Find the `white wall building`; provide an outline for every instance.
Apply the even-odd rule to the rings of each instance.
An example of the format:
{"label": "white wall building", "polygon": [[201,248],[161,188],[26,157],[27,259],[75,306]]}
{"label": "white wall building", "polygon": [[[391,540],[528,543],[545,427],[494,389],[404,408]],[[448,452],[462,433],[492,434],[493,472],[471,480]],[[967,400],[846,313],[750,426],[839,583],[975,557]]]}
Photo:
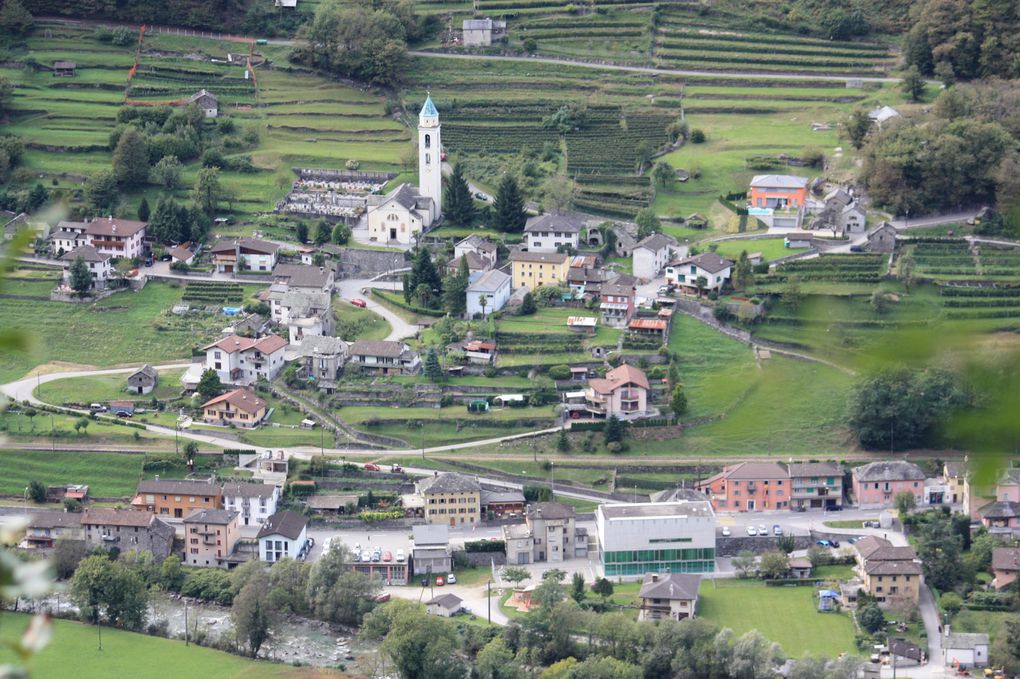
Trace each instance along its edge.
{"label": "white wall building", "polygon": [[271,484],[257,483],[226,483],[223,488],[223,495],[224,509],[239,512],[239,525],[261,525],[271,517],[276,511],[281,492],[279,487]]}
{"label": "white wall building", "polygon": [[666,281],[679,287],[692,294],[698,294],[697,280],[704,277],[705,285],[703,291],[721,290],[726,281],[731,277],[733,262],[725,259],[712,252],[708,252],[669,263],[665,270]]}
{"label": "white wall building", "polygon": [[284,511],[272,515],[259,532],[257,536],[259,547],[258,556],[260,560],[269,563],[274,563],[285,558],[300,560],[305,558],[308,546],[307,531],[307,520],[301,515],[291,511]]}
{"label": "white wall building", "polygon": [[490,46],[494,40],[502,37],[506,32],[506,20],[494,20],[490,18],[482,19],[467,19],[462,22],[463,45],[468,46]]}
{"label": "white wall building", "polygon": [[288,343],[286,339],[276,335],[268,335],[259,339],[231,335],[205,347],[206,357],[205,368],[214,370],[224,384],[239,385],[248,385],[257,381],[260,377],[271,381],[284,368],[284,354]]}
{"label": "white wall building", "polygon": [[631,504],[603,504],[596,508],[595,518],[599,557],[605,577],[639,580],[647,573],[706,573],[714,571],[716,535],[715,528],[715,515],[709,501],[681,501],[674,502]]}
{"label": "white wall building", "polygon": [[89,245],[84,245],[71,251],[67,252],[59,258],[63,267],[63,281],[65,285],[71,286],[71,265],[80,257],[88,267],[92,280],[93,288],[97,290],[104,290],[113,272],[112,259],[110,255],[101,253]]}
{"label": "white wall building", "polygon": [[580,227],[575,223],[563,216],[552,214],[547,214],[536,217],[530,218],[525,228],[525,238],[528,251],[554,253],[562,246],[566,246],[576,250],[578,246]]}
{"label": "white wall building", "polygon": [[476,314],[487,315],[500,310],[505,306],[512,292],[511,276],[499,270],[489,270],[484,273],[468,286],[466,294],[467,304],[467,314],[470,319]]}
{"label": "white wall building", "polygon": [[632,251],[632,274],[638,278],[647,281],[651,280],[659,276],[669,262],[676,258],[686,258],[689,249],[685,246],[679,246],[676,240],[670,236],[660,233],[651,235],[640,241]]}
{"label": "white wall building", "polygon": [[433,220],[439,219],[442,214],[442,150],[439,114],[429,95],[426,100],[419,114],[419,185],[418,192],[423,196],[432,200],[434,207]]}

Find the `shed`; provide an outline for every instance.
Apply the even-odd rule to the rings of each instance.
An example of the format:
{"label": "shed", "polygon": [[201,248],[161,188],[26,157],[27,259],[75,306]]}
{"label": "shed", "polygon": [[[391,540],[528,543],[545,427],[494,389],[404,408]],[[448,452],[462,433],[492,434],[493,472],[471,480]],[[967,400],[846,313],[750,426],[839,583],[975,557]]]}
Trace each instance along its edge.
{"label": "shed", "polygon": [[438,596],[426,602],[426,612],[430,615],[437,615],[443,617],[451,617],[461,610],[462,606],[463,600],[453,594],[447,593]]}
{"label": "shed", "polygon": [[359,496],[355,494],[315,494],[306,498],[305,502],[307,507],[314,512],[321,513],[334,513],[341,514],[346,512],[348,506],[358,507]]}
{"label": "shed", "polygon": [[188,99],[188,104],[196,104],[203,112],[206,118],[215,118],[218,114],[218,97],[202,88]]}
{"label": "shed", "polygon": [[473,399],[467,405],[468,412],[477,413],[489,411],[489,403],[483,399]]}
{"label": "shed", "polygon": [[151,365],[147,364],[129,376],[127,381],[128,385],[128,391],[133,394],[137,394],[142,395],[151,393],[157,384],[158,380],[158,373]]}
{"label": "shed", "polygon": [[789,564],[790,574],[792,578],[801,579],[807,579],[811,577],[812,565],[809,559],[801,557],[790,559]]}
{"label": "shed", "polygon": [[524,394],[505,394],[494,397],[493,401],[504,407],[516,403],[524,403],[526,400]]}
{"label": "shed", "polygon": [[593,334],[596,332],[597,319],[594,317],[586,317],[572,316],[567,318],[567,327],[571,330],[577,332],[585,332]]}
{"label": "shed", "polygon": [[74,77],[76,74],[76,62],[70,61],[55,61],[53,65],[53,77]]}

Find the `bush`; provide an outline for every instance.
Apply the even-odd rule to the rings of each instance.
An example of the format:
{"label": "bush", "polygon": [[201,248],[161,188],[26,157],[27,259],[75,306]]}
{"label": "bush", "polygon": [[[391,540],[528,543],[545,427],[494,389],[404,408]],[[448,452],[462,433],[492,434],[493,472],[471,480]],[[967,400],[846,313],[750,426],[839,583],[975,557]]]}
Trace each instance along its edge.
{"label": "bush", "polygon": [[562,364],[560,365],[551,366],[548,371],[549,377],[555,380],[566,380],[570,378],[571,374],[569,366]]}
{"label": "bush", "polygon": [[472,553],[505,552],[506,547],[504,540],[478,540],[465,542],[465,552]]}
{"label": "bush", "polygon": [[706,142],[706,136],[704,132],[700,129],[693,129],[690,134],[690,139],[691,143],[696,144],[700,144]]}

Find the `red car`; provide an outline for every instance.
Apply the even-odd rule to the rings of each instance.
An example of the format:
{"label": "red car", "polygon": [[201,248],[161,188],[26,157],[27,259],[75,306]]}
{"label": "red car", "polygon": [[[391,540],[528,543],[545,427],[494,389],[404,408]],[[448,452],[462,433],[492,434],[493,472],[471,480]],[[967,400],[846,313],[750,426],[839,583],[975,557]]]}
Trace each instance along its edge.
{"label": "red car", "polygon": [[364,299],[357,298],[351,299],[351,304],[357,307],[362,308],[366,308],[367,304]]}
{"label": "red car", "polygon": [[435,586],[443,586],[445,585],[445,581],[443,577],[441,576],[440,576],[436,578]]}
{"label": "red car", "polygon": [[389,551],[384,551],[382,555],[382,561],[384,562],[388,562],[392,561],[392,553]]}
{"label": "red car", "polygon": [[367,471],[372,471],[377,472],[381,470],[380,465],[373,463],[366,463],[363,468]]}

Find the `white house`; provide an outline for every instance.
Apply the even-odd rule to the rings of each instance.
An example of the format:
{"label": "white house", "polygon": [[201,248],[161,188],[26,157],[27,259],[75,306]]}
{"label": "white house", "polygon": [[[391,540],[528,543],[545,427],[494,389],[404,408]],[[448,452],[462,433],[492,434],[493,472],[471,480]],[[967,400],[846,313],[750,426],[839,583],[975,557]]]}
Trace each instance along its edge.
{"label": "white house", "polygon": [[276,266],[278,253],[280,246],[271,242],[253,238],[243,238],[234,240],[222,240],[214,244],[210,249],[212,262],[217,273],[232,273],[247,270],[269,272]]}
{"label": "white house", "polygon": [[971,668],[978,667],[985,667],[988,663],[988,657],[989,635],[984,633],[950,633],[950,626],[946,624],[946,632],[942,639],[943,664],[947,667]]}
{"label": "white house", "polygon": [[638,617],[638,621],[652,621],[664,619],[682,620],[695,617],[701,575],[686,573],[645,573],[639,596],[641,603]]}
{"label": "white house", "polygon": [[266,522],[276,511],[281,494],[280,487],[271,484],[259,483],[245,483],[226,483],[223,487],[223,494],[224,509],[238,512],[240,525],[260,525]]}
{"label": "white house", "polygon": [[900,113],[895,109],[887,105],[878,107],[868,112],[868,118],[874,123],[880,127],[886,122],[892,119],[899,117]]}
{"label": "white house", "polygon": [[444,593],[426,602],[426,611],[428,615],[437,615],[443,617],[451,617],[461,610],[463,601],[460,597],[450,593]]}
{"label": "white house", "polygon": [[595,520],[599,556],[605,577],[612,579],[642,580],[645,573],[713,573],[715,562],[716,532],[716,518],[709,501],[680,501],[678,502],[603,504],[596,507]]}
{"label": "white house", "polygon": [[118,219],[111,216],[84,222],[75,222],[63,221],[59,222],[51,239],[54,252],[59,252],[61,248],[66,252],[83,244],[93,246],[98,252],[116,257],[141,258],[145,251],[144,243],[147,222]]}
{"label": "white house", "polygon": [[494,39],[498,39],[506,34],[506,20],[494,20],[490,18],[463,20],[462,25],[463,45],[468,46],[490,46]]}
{"label": "white house", "polygon": [[268,335],[259,339],[230,335],[204,347],[206,357],[205,368],[214,370],[224,384],[239,385],[249,385],[261,378],[271,381],[284,368],[284,356],[288,341],[277,335]]}
{"label": "white house", "polygon": [[288,510],[272,514],[257,534],[259,559],[268,563],[274,563],[285,558],[300,560],[304,559],[308,550],[307,527],[307,520],[302,515]]}
{"label": "white house", "polygon": [[524,231],[527,248],[528,252],[557,252],[561,246],[566,246],[576,250],[579,242],[580,226],[564,216],[552,214],[545,214],[529,219]]}
{"label": "white house", "polygon": [[369,197],[368,212],[368,227],[370,239],[379,242],[391,242],[406,245],[413,243],[416,237],[429,229],[442,215],[442,162],[441,129],[438,112],[429,95],[419,114],[419,184],[417,188],[404,184],[398,186],[380,200],[376,197]]}
{"label": "white house", "polygon": [[862,208],[855,204],[845,206],[840,212],[838,218],[840,230],[847,234],[863,234],[866,230],[866,213]]}
{"label": "white house", "polygon": [[698,279],[703,278],[705,282],[704,291],[719,291],[730,277],[734,263],[711,252],[706,252],[692,257],[688,257],[671,263],[666,267],[666,279],[668,283],[674,284],[690,294],[699,294]]}
{"label": "white house", "polygon": [[456,243],[454,251],[454,261],[470,253],[474,253],[479,259],[487,262],[490,266],[495,264],[497,259],[497,244],[494,242],[477,235],[472,235]]}
{"label": "white house", "polygon": [[501,310],[506,304],[512,292],[511,276],[499,270],[489,270],[480,275],[467,289],[467,314],[470,319],[476,314],[486,316],[493,312]]}
{"label": "white house", "polygon": [[679,246],[675,238],[658,232],[649,236],[639,242],[632,251],[632,274],[638,278],[646,281],[656,278],[669,262],[676,258],[683,258],[687,256],[688,250],[687,246]]}
{"label": "white house", "polygon": [[203,112],[206,118],[216,118],[218,114],[218,97],[204,89],[201,89],[193,95],[188,100],[190,104],[196,104]]}
{"label": "white house", "polygon": [[325,292],[302,289],[291,290],[284,284],[273,284],[270,293],[271,317],[273,321],[288,329],[289,340],[292,345],[299,346],[306,336],[332,336],[334,328],[334,320],[331,308],[331,295]]}
{"label": "white house", "polygon": [[88,244],[88,239],[85,233],[86,222],[73,222],[61,221],[51,233],[49,237],[51,250],[54,255],[59,257],[77,248]]}
{"label": "white house", "polygon": [[97,290],[105,289],[113,271],[111,255],[101,253],[92,246],[84,245],[62,255],[59,259],[63,266],[63,282],[70,287],[71,281],[70,267],[78,258],[82,259],[87,266],[91,275],[93,288]]}
{"label": "white house", "polygon": [[405,342],[380,340],[357,340],[349,345],[349,364],[358,366],[365,371],[385,375],[416,374],[420,367],[420,357]]}

